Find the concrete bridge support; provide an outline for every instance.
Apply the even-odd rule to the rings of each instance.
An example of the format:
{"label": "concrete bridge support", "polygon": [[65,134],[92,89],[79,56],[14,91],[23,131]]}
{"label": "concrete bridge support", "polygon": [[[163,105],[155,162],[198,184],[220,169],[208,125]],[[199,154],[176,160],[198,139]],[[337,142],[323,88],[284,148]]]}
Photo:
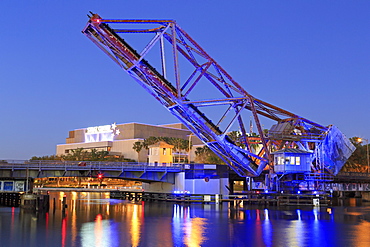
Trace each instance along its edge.
{"label": "concrete bridge support", "polygon": [[147,192],[158,192],[171,193],[174,189],[174,184],[163,182],[142,182],[142,189]]}
{"label": "concrete bridge support", "polygon": [[187,190],[185,188],[185,172],[180,172],[175,175],[175,183],[174,190],[177,191],[183,191]]}
{"label": "concrete bridge support", "polygon": [[142,182],[142,187],[144,191],[154,192],[158,192],[171,193],[174,191],[184,191],[186,190],[185,185],[185,172],[180,172],[175,174],[175,184],[170,183],[166,182]]}

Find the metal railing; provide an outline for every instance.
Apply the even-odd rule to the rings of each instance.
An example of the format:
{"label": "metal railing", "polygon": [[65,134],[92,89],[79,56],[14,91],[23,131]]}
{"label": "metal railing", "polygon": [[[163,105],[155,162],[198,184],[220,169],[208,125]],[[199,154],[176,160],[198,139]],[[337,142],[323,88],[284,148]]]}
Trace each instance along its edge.
{"label": "metal railing", "polygon": [[320,181],[333,181],[334,177],[334,175],[332,175],[324,173],[306,173],[305,175],[304,173],[305,180]]}
{"label": "metal railing", "polygon": [[10,169],[14,170],[21,169],[28,169],[49,170],[53,169],[76,170],[117,170],[127,170],[144,171],[148,170],[155,171],[161,171],[178,172],[184,170],[184,164],[165,164],[167,165],[149,163],[137,162],[119,162],[97,161],[71,161],[49,160],[33,160],[29,161],[13,160],[0,160],[0,169]]}

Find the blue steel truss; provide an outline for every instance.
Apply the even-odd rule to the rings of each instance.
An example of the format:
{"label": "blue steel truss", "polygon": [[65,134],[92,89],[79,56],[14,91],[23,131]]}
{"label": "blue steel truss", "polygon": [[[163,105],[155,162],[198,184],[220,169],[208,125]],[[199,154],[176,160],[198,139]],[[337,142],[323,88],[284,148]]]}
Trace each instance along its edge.
{"label": "blue steel truss", "polygon": [[[265,102],[252,96],[246,91],[179,26],[172,20],[114,20],[102,19],[98,14],[92,14],[86,26],[82,32],[109,56],[114,61],[131,76],[149,93],[182,122],[193,133],[205,143],[208,147],[241,176],[258,176],[267,165],[271,168],[273,163],[270,152],[293,144],[297,147],[304,150],[317,150],[329,132],[329,127],[325,127]],[[245,124],[249,122],[250,113],[251,113],[263,147],[256,155],[249,144]],[[146,35],[151,34],[150,39],[140,53],[131,47],[125,39],[132,34]],[[226,135],[235,124],[241,132],[240,141],[246,144],[246,148],[240,148]],[[276,122],[268,135],[264,133],[260,123],[260,115]],[[149,61],[152,57],[151,51],[159,47],[160,60],[157,67],[161,67],[161,72],[157,71]],[[222,107],[216,117],[210,113],[206,113],[206,108]],[[212,87],[212,93],[203,89],[203,83]],[[246,110],[249,114],[247,121],[244,113]],[[185,69],[184,68],[180,77],[180,69],[183,65]],[[167,64],[171,64],[172,69],[168,69]],[[183,60],[187,63],[186,67],[182,64]],[[320,159],[315,159],[316,165]]]}

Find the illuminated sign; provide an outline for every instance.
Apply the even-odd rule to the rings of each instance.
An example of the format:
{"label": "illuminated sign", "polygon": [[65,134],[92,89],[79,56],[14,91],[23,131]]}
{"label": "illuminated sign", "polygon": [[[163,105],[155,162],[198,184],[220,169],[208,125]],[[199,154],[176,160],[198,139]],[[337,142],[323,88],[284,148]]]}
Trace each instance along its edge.
{"label": "illuminated sign", "polygon": [[111,125],[106,125],[102,126],[90,127],[86,129],[86,134],[90,134],[105,133],[109,132],[112,133],[113,131],[112,127],[110,127],[114,125],[113,124]]}
{"label": "illuminated sign", "polygon": [[85,142],[92,142],[109,141],[113,141],[114,137],[115,136],[120,134],[120,130],[117,127],[116,123],[114,123],[110,125],[97,126],[93,127],[88,127],[85,132]]}

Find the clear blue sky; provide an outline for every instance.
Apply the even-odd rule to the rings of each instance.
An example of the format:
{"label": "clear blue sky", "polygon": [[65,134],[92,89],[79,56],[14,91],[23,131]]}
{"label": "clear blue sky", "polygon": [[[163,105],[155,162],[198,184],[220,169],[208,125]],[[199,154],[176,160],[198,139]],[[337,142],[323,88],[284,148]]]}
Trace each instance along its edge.
{"label": "clear blue sky", "polygon": [[152,124],[179,122],[80,32],[88,20],[86,15],[90,10],[107,19],[174,19],[187,32],[237,81],[252,95],[272,104],[323,125],[335,124],[347,137],[359,136],[370,139],[370,1],[313,1],[248,1],[202,0],[172,1],[127,1],[123,0],[95,1],[70,1],[2,0],[0,4],[1,21],[0,44],[0,83],[1,87],[0,108],[0,159],[28,159],[33,156],[54,155],[56,145],[64,143],[69,131],[74,129],[114,123],[138,122]]}

